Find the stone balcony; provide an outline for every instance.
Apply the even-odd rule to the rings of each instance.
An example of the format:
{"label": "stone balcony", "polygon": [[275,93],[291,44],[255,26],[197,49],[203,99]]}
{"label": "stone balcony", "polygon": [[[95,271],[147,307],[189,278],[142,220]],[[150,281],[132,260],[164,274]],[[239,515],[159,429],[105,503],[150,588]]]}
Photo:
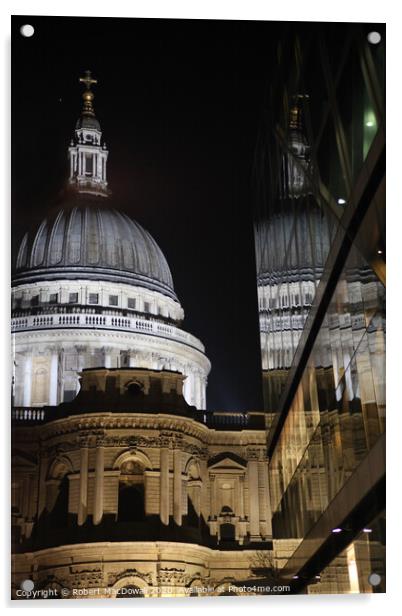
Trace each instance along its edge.
{"label": "stone balcony", "polygon": [[75,329],[91,329],[114,330],[146,334],[180,342],[196,349],[202,353],[205,353],[205,348],[199,339],[185,331],[172,325],[157,321],[138,317],[131,317],[101,314],[73,313],[74,314],[52,313],[53,314],[30,315],[16,317],[11,320],[12,333],[35,330],[64,329],[68,328]]}

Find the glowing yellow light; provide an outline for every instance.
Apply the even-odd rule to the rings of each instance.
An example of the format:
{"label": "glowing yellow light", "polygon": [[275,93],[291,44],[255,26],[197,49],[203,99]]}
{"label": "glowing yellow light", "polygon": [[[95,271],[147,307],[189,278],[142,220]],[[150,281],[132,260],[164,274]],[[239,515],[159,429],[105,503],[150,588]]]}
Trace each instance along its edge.
{"label": "glowing yellow light", "polygon": [[356,560],[356,556],[354,546],[352,543],[347,549],[347,561],[349,578],[349,582],[350,588],[349,593],[359,593],[360,589],[358,571]]}

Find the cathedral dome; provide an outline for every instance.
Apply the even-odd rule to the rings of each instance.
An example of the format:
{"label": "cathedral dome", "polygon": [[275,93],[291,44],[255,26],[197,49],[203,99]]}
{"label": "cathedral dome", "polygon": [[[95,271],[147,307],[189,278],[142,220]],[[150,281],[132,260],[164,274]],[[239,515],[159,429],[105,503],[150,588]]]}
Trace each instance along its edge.
{"label": "cathedral dome", "polygon": [[62,207],[53,215],[46,218],[31,232],[26,234],[20,245],[13,275],[14,284],[34,282],[38,280],[94,279],[128,283],[159,292],[176,300],[171,273],[164,255],[151,235],[138,223],[115,209],[108,199],[86,195],[77,195],[62,203]]}

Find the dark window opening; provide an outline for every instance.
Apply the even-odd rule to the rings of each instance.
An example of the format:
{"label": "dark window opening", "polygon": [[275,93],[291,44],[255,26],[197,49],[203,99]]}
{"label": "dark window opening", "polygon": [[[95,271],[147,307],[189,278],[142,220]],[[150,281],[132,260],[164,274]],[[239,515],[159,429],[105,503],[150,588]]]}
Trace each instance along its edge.
{"label": "dark window opening", "polygon": [[199,518],[192,502],[190,497],[188,497],[187,500],[187,525],[195,528],[198,528],[199,524]]}
{"label": "dark window opening", "polygon": [[99,299],[99,295],[96,293],[89,293],[89,304],[98,304]]}
{"label": "dark window opening", "polygon": [[220,527],[220,535],[221,541],[235,541],[235,527],[233,524],[229,523],[222,523]]}
{"label": "dark window opening", "polygon": [[136,522],[145,520],[144,485],[128,485],[121,482],[119,486],[118,515],[117,521],[122,522]]}
{"label": "dark window opening", "polygon": [[131,396],[137,396],[142,393],[143,389],[143,387],[141,383],[130,383],[127,388],[128,391]]}
{"label": "dark window opening", "polygon": [[59,528],[66,526],[68,521],[69,480],[67,476],[64,476],[62,480],[60,481],[58,495],[54,506],[51,512],[52,526]]}

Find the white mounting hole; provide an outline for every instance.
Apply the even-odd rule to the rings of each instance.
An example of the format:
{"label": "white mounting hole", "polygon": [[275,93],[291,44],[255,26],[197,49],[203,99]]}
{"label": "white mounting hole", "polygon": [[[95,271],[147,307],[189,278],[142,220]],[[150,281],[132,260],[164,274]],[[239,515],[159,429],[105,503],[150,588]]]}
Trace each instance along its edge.
{"label": "white mounting hole", "polygon": [[35,31],[33,26],[29,24],[25,24],[21,26],[20,31],[21,35],[25,37],[32,37]]}
{"label": "white mounting hole", "polygon": [[380,43],[381,39],[381,35],[380,33],[376,31],[371,31],[367,36],[368,42],[374,45],[376,45]]}
{"label": "white mounting hole", "polygon": [[371,573],[368,578],[368,581],[371,586],[378,586],[381,582],[381,577],[379,574],[375,573]]}
{"label": "white mounting hole", "polygon": [[27,579],[23,581],[20,586],[21,589],[27,592],[31,592],[34,588],[34,583],[32,580],[28,579]]}

